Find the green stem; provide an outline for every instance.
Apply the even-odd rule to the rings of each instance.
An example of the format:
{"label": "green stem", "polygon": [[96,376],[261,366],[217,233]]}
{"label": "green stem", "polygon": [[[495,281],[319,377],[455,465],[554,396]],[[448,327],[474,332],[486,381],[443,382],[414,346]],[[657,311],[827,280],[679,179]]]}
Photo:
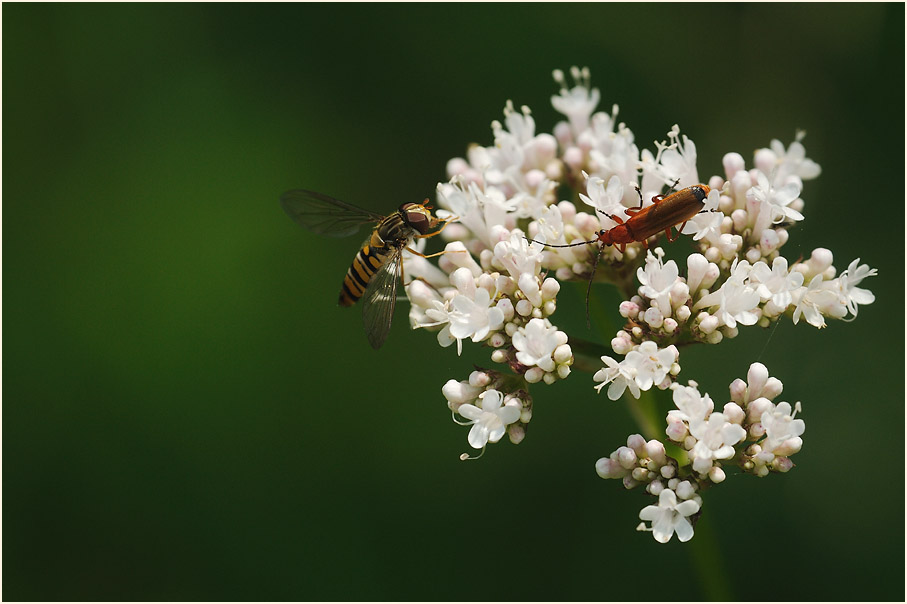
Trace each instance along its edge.
{"label": "green stem", "polygon": [[705,599],[711,601],[733,601],[734,599],[726,570],[724,559],[720,553],[720,545],[717,540],[710,521],[704,515],[699,517],[695,527],[695,537],[685,545],[691,549],[693,565],[698,578]]}
{"label": "green stem", "polygon": [[659,427],[659,421],[657,405],[655,403],[655,398],[650,391],[645,391],[640,393],[640,397],[638,400],[633,398],[629,393],[625,393],[623,400],[631,416],[635,421],[642,434],[647,440],[658,439],[662,431]]}

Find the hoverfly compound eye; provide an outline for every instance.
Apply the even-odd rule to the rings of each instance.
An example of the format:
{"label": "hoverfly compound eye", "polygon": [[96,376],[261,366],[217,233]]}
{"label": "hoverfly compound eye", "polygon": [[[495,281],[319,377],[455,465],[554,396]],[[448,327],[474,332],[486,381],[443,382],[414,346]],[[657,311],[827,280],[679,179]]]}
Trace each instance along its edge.
{"label": "hoverfly compound eye", "polygon": [[427,211],[420,207],[413,204],[416,207],[403,210],[404,219],[410,226],[421,234],[427,233],[431,227],[430,215]]}

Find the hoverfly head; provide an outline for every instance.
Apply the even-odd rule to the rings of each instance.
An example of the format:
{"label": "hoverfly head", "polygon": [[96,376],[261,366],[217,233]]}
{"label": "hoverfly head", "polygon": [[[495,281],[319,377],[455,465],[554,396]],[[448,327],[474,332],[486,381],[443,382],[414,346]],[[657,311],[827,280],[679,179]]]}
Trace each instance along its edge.
{"label": "hoverfly head", "polygon": [[399,211],[405,223],[418,232],[423,235],[429,232],[435,225],[437,221],[432,216],[430,211],[421,204],[407,203],[400,206]]}

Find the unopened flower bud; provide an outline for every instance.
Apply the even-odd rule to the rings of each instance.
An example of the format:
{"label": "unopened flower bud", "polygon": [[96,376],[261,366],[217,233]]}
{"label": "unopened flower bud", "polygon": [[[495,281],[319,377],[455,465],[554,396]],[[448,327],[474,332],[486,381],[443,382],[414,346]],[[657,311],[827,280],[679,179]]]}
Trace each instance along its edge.
{"label": "unopened flower bud", "polygon": [[713,466],[708,473],[709,478],[713,483],[717,484],[722,482],[726,479],[726,474],[720,466]]}
{"label": "unopened flower bud", "polygon": [[631,447],[621,447],[617,449],[618,456],[618,460],[622,467],[629,470],[637,466],[637,456]]}

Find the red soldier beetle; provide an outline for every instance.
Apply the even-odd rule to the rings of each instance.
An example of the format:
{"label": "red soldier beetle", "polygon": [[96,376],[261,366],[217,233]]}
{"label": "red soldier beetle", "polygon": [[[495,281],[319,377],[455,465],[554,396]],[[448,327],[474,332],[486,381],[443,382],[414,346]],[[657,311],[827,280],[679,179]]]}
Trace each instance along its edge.
{"label": "red soldier beetle", "polygon": [[[589,323],[589,297],[597,265],[606,245],[613,245],[623,253],[628,243],[639,242],[648,249],[648,239],[664,231],[670,243],[675,241],[688,221],[704,210],[706,200],[711,190],[707,185],[697,184],[666,195],[657,195],[652,198],[653,205],[644,208],[641,190],[636,187],[640,200],[640,206],[623,210],[629,216],[626,220],[598,209],[598,211],[617,223],[613,228],[600,230],[594,240],[562,245],[542,244],[548,247],[561,248],[592,244],[598,242],[602,244],[595,258],[586,294],[586,305],[587,327]],[[677,235],[672,237],[672,227],[677,227]],[[672,186],[678,185],[676,181]]]}

